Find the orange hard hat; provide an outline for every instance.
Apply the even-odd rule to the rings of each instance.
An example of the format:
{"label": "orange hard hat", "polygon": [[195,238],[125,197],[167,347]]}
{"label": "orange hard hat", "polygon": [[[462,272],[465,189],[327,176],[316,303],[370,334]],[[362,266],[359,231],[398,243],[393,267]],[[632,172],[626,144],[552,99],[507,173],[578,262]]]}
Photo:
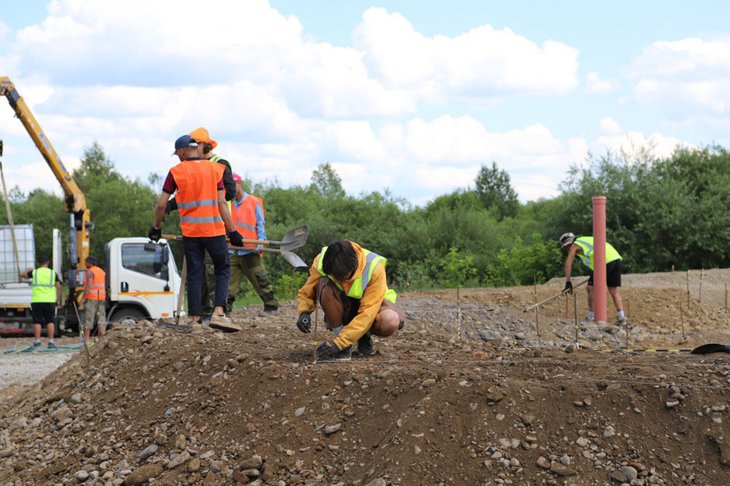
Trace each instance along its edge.
{"label": "orange hard hat", "polygon": [[217,142],[211,139],[209,134],[207,130],[203,127],[199,127],[190,132],[189,135],[199,142],[209,144],[213,149],[217,147]]}

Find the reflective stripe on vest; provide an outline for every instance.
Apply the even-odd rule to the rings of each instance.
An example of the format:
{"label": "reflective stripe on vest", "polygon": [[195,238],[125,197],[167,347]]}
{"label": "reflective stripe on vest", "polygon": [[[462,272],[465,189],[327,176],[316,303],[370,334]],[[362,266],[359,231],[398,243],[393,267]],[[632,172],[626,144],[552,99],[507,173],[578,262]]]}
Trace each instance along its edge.
{"label": "reflective stripe on vest", "polygon": [[223,164],[211,163],[207,160],[185,160],[174,167],[170,170],[177,186],[176,199],[180,216],[180,224],[183,236],[192,237],[211,237],[225,235],[225,226],[218,208],[218,183],[221,179],[225,170]]}
{"label": "reflective stripe on vest", "polygon": [[54,271],[46,267],[40,267],[33,270],[32,275],[32,302],[39,303],[52,303],[56,302],[56,292],[55,285],[56,275]]}
{"label": "reflective stripe on vest", "polygon": [[[578,257],[585,266],[594,271],[594,237],[579,237],[573,242],[582,249],[582,253],[577,253]],[[617,250],[610,244],[606,242],[606,263],[621,259],[621,257]]]}
{"label": "reflective stripe on vest", "polygon": [[95,266],[87,270],[87,273],[84,292],[84,297],[88,300],[106,300],[106,288],[105,284],[106,274],[100,267]]}
{"label": "reflective stripe on vest", "polygon": [[[384,268],[387,263],[387,259],[366,249],[362,249],[365,256],[365,265],[362,272],[352,283],[349,289],[345,292],[344,288],[332,277],[326,274],[322,268],[324,256],[328,247],[323,247],[320,253],[318,263],[317,270],[320,275],[329,278],[335,285],[339,289],[346,293],[349,298],[362,299],[362,298],[377,265],[382,263]],[[384,299],[392,303],[396,302],[397,296],[396,292],[386,287],[386,291]]]}

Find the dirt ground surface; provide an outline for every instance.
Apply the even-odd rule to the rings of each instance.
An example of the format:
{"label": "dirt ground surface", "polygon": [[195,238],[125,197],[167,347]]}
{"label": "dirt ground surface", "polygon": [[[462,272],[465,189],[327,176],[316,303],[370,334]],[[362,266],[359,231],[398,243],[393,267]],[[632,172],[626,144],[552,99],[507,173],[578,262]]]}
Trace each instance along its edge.
{"label": "dirt ground surface", "polygon": [[[249,307],[232,316],[245,330],[228,335],[205,328],[199,332],[164,328],[149,322],[112,330],[89,354],[79,352],[37,384],[5,388],[0,405],[0,476],[3,484],[218,484],[323,485],[554,484],[567,485],[730,484],[730,354],[693,355],[685,351],[706,343],[730,344],[730,315],[725,306],[730,270],[624,276],[623,295],[630,325],[585,323],[585,286],[576,290],[576,299],[564,296],[525,312],[531,304],[561,293],[562,279],[534,288],[467,289],[455,290],[402,294],[398,303],[407,311],[407,326],[394,337],[376,340],[376,357],[354,357],[348,362],[312,364],[313,336],[297,332],[294,302],[284,303],[278,316],[259,316],[259,308]],[[609,298],[609,322],[615,316]]]}

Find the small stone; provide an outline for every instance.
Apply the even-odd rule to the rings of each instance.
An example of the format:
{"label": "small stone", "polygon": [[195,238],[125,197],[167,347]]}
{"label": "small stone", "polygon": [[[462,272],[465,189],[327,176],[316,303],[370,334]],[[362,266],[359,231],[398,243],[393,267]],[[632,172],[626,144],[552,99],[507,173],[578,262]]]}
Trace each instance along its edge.
{"label": "small stone", "polygon": [[568,466],[571,464],[571,460],[570,457],[566,454],[567,455],[563,455],[560,459],[560,463],[566,466]]}
{"label": "small stone", "polygon": [[421,448],[417,445],[414,446],[414,451],[416,455],[420,454],[422,452]]}
{"label": "small stone", "polygon": [[613,426],[607,426],[605,429],[603,434],[604,438],[609,438],[615,436],[616,434],[615,430]]}
{"label": "small stone", "polygon": [[335,433],[341,429],[341,423],[336,423],[338,424],[330,425],[326,426],[324,430],[325,435],[329,436]]}
{"label": "small stone", "polygon": [[145,344],[149,343],[153,340],[153,336],[152,335],[148,335],[143,337],[142,337],[140,341],[141,344]]}
{"label": "small stone", "polygon": [[550,461],[543,456],[541,456],[537,459],[536,463],[540,468],[545,469],[547,470],[551,468],[551,464]]}
{"label": "small stone", "polygon": [[243,461],[239,466],[239,470],[255,469],[260,470],[263,465],[263,458],[259,455],[254,455],[249,458]]}
{"label": "small stone", "polygon": [[82,402],[82,396],[79,392],[71,396],[71,401],[77,404]]}
{"label": "small stone", "polygon": [[124,480],[124,485],[134,486],[146,484],[151,479],[155,478],[160,475],[163,471],[162,465],[154,463],[155,464],[146,464],[139,467],[126,476]]}
{"label": "small stone", "polygon": [[194,458],[188,463],[187,468],[189,472],[196,472],[200,470],[201,466],[201,464],[200,459],[196,458]]}
{"label": "small stone", "polygon": [[436,380],[432,378],[430,378],[422,381],[421,386],[424,387],[428,387],[433,386],[436,382]]}
{"label": "small stone", "polygon": [[158,449],[158,447],[156,444],[152,444],[143,450],[140,454],[139,460],[142,461],[146,460],[148,458],[156,453]]}
{"label": "small stone", "polygon": [[584,437],[581,437],[576,440],[576,444],[581,447],[585,447],[589,444],[589,440],[588,439]]}
{"label": "small stone", "polygon": [[670,409],[674,408],[678,406],[680,402],[677,400],[668,400],[665,405],[666,405],[666,408]]}
{"label": "small stone", "polygon": [[550,467],[550,471],[560,476],[572,476],[577,474],[576,470],[566,465],[557,462],[553,462]]}
{"label": "small stone", "polygon": [[486,399],[488,403],[497,403],[503,399],[504,397],[503,393],[497,389],[489,388],[486,395]]}
{"label": "small stone", "polygon": [[622,468],[622,472],[626,478],[626,482],[630,482],[637,478],[638,474],[637,470],[634,468],[630,466],[625,466],[627,467]]}
{"label": "small stone", "polygon": [[174,446],[175,449],[181,450],[185,449],[187,440],[186,436],[182,434],[178,434],[175,439]]}
{"label": "small stone", "polygon": [[294,415],[297,417],[303,415],[306,409],[305,407],[300,407],[295,410]]}
{"label": "small stone", "polygon": [[83,482],[87,480],[89,477],[89,473],[85,470],[81,470],[77,471],[74,475],[74,476],[79,482]]}
{"label": "small stone", "polygon": [[191,457],[187,451],[183,451],[182,453],[178,455],[167,464],[166,469],[173,469],[187,462]]}

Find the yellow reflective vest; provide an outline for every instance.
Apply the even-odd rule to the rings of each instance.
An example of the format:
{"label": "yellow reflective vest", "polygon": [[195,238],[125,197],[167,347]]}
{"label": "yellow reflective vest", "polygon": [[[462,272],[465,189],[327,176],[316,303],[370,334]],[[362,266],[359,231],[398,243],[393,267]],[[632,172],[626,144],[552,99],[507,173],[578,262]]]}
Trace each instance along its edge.
{"label": "yellow reflective vest", "polygon": [[56,303],[56,288],[55,284],[56,280],[56,275],[54,270],[46,267],[38,267],[32,271],[32,303]]}
{"label": "yellow reflective vest", "polygon": [[[583,236],[576,239],[574,243],[582,249],[582,253],[577,253],[578,257],[585,266],[594,271],[594,237]],[[606,241],[606,264],[616,260],[622,260],[621,256],[615,248]]]}

